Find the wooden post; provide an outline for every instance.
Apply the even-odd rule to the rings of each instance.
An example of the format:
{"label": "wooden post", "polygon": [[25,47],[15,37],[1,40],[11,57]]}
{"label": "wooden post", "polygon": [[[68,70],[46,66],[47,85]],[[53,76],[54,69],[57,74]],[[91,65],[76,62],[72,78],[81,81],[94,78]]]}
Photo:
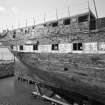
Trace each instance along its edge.
{"label": "wooden post", "polygon": [[95,0],[93,0],[94,5],[95,9],[95,11],[97,19],[98,19],[98,14],[96,6]]}
{"label": "wooden post", "polygon": [[27,18],[26,20],[26,24],[25,22],[27,28]]}
{"label": "wooden post", "polygon": [[35,18],[33,16],[33,22],[35,27]]}
{"label": "wooden post", "polygon": [[58,22],[58,17],[57,8],[56,10],[56,18]]}
{"label": "wooden post", "polygon": [[90,9],[89,0],[88,3],[88,12],[89,10],[88,19],[88,28],[89,38],[90,36]]}
{"label": "wooden post", "polygon": [[46,21],[46,16],[45,18],[46,15],[44,13],[44,24]]}

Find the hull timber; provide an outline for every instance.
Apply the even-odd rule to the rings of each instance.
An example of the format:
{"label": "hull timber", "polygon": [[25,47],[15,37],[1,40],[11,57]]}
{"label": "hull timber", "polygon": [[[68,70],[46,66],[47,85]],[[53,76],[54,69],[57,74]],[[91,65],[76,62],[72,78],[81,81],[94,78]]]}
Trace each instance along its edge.
{"label": "hull timber", "polygon": [[[30,68],[30,71],[29,71],[32,75],[34,79],[35,74],[36,75],[41,79],[37,80],[40,81],[43,83],[53,87],[61,89],[65,91],[71,92],[75,92],[79,94],[81,94],[90,98],[91,99],[98,100],[96,101],[103,102],[105,105],[105,69],[104,71],[105,65],[105,54],[101,55],[97,54],[96,55],[90,54],[86,55],[88,54],[80,55],[82,54],[39,54],[33,53],[19,52],[15,52],[15,54],[24,64]],[[67,95],[68,97],[68,94]]]}
{"label": "hull timber", "polygon": [[[4,38],[0,40],[4,42],[4,43],[8,45],[12,45],[11,48],[11,52],[20,59],[20,61],[24,63],[28,68],[29,66],[29,71],[33,78],[37,75],[40,82],[48,85],[68,92],[65,96],[70,96],[69,92],[70,93],[73,92],[87,96],[88,98],[96,100],[105,104],[105,18],[96,19],[96,18],[92,12],[91,11],[89,12],[72,17],[68,17],[56,20],[33,26],[20,28],[12,31],[6,32],[9,34]],[[31,41],[33,43],[26,43],[27,41]]]}

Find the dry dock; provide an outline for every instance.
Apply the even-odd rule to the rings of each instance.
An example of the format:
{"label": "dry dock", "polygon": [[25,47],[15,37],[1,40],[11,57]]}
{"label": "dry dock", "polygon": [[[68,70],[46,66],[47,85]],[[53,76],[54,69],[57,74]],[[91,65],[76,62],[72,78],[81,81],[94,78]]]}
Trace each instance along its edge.
{"label": "dry dock", "polygon": [[42,100],[34,98],[31,93],[32,93],[33,88],[32,84],[31,86],[27,84],[16,81],[15,82],[15,77],[9,77],[11,78],[1,79],[0,82],[0,105],[51,105],[47,102],[43,102]]}
{"label": "dry dock", "polygon": [[[34,89],[33,85],[30,85],[26,83],[20,82],[17,81],[15,76],[13,77],[6,78],[4,79],[0,79],[0,105],[49,105],[51,104],[47,102],[43,102],[43,101],[39,99],[35,99],[32,95],[33,87]],[[18,65],[18,71],[16,67],[15,71],[16,69],[15,73],[18,74],[21,70],[24,74],[26,71],[25,72],[26,68],[25,68],[19,63],[15,66],[17,67]]]}

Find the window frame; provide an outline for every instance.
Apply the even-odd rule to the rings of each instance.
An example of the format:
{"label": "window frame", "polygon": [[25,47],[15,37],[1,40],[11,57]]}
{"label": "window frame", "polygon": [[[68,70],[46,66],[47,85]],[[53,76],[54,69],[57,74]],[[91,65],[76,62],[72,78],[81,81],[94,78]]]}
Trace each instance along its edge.
{"label": "window frame", "polygon": [[59,49],[59,44],[52,44],[51,49],[53,51],[58,51]]}
{"label": "window frame", "polygon": [[64,26],[65,25],[70,25],[71,21],[71,19],[69,18],[65,19],[63,21]]}
{"label": "window frame", "polygon": [[83,51],[83,43],[81,42],[77,42],[73,43],[73,51]]}
{"label": "window frame", "polygon": [[38,44],[34,44],[33,47],[33,51],[39,50],[38,49]]}
{"label": "window frame", "polygon": [[23,45],[20,45],[19,48],[20,51],[24,50],[23,49]]}

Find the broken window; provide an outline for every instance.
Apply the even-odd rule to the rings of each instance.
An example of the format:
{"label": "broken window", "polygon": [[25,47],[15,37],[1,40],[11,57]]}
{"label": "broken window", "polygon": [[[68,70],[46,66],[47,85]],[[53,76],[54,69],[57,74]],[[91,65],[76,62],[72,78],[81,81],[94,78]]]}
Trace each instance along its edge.
{"label": "broken window", "polygon": [[88,21],[88,15],[84,15],[86,16],[82,16],[78,17],[78,21],[79,23]]}
{"label": "broken window", "polygon": [[63,21],[64,25],[69,25],[70,23],[70,19],[66,19]]}
{"label": "broken window", "polygon": [[38,45],[36,44],[34,45],[33,46],[33,50],[38,50]]}
{"label": "broken window", "polygon": [[74,51],[79,50],[83,50],[83,46],[82,43],[73,43],[73,50],[76,50]]}
{"label": "broken window", "polygon": [[23,45],[20,45],[20,50],[23,50]]}
{"label": "broken window", "polygon": [[58,22],[54,22],[53,24],[52,22],[52,27],[54,27],[58,26]]}
{"label": "broken window", "polygon": [[58,50],[58,44],[52,44],[52,50]]}

